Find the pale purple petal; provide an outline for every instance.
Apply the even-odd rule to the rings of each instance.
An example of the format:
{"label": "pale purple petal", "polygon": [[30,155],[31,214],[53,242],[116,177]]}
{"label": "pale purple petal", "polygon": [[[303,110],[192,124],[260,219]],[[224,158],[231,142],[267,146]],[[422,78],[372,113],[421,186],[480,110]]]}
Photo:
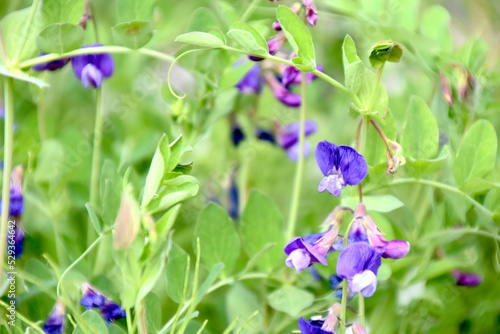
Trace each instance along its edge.
{"label": "pale purple petal", "polygon": [[336,145],[327,141],[321,141],[317,146],[315,152],[315,157],[318,165],[323,174],[326,176],[335,168],[335,164],[338,158],[338,150]]}
{"label": "pale purple petal", "polygon": [[91,85],[96,88],[101,86],[101,85],[103,78],[102,73],[93,65],[89,63],[83,68],[81,76],[81,80],[84,87],[87,88]]}
{"label": "pale purple petal", "polygon": [[301,95],[293,93],[289,91],[286,88],[282,87],[281,88],[274,90],[273,91],[274,96],[281,102],[286,105],[292,107],[299,107],[301,104]]}
{"label": "pale purple petal", "polygon": [[382,257],[387,258],[398,259],[403,257],[407,255],[410,249],[410,245],[409,242],[402,240],[392,240],[387,243],[384,249],[384,254],[383,252]]}
{"label": "pale purple petal", "polygon": [[307,252],[310,259],[308,266],[312,265],[314,263],[318,262],[324,265],[327,265],[327,262],[324,256],[323,256],[310,244],[304,241],[304,239],[298,237],[291,240],[285,247],[284,251],[289,257],[286,262],[287,266],[293,265],[294,261],[300,265],[300,270],[297,268],[298,272],[303,269],[301,259],[300,257],[304,258],[305,256],[303,252],[295,252],[291,258],[290,255],[296,250],[303,250]]}
{"label": "pale purple petal", "polygon": [[312,264],[311,262],[311,258],[307,250],[301,249],[297,249],[293,251],[292,251],[286,260],[286,265],[291,268],[294,268],[299,272],[307,268]]}
{"label": "pale purple petal", "polygon": [[[290,160],[294,161],[298,161],[300,156],[300,144],[297,142],[296,144],[286,149],[287,156],[288,156]],[[311,146],[307,141],[305,142],[304,143],[304,157],[306,157],[310,154],[311,150]]]}
{"label": "pale purple petal", "polygon": [[374,293],[376,289],[377,285],[377,278],[375,274],[370,270],[366,270],[361,273],[354,276],[351,282],[349,282],[349,288],[353,294],[360,292],[365,297],[371,297]]}
{"label": "pale purple petal", "polygon": [[258,94],[260,93],[264,83],[263,79],[260,75],[261,70],[260,65],[255,65],[245,75],[236,86],[242,93],[251,94]]}
{"label": "pale purple petal", "polygon": [[368,167],[364,157],[355,151],[352,147],[346,146],[338,146],[339,162],[339,167],[345,182],[350,185],[356,185],[360,183],[365,178],[368,173]]}

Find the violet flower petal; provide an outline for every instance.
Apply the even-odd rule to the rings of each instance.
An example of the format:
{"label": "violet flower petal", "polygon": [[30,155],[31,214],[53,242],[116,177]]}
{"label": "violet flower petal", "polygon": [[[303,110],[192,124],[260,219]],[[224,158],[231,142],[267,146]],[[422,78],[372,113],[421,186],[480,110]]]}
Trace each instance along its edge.
{"label": "violet flower petal", "polygon": [[383,258],[387,258],[398,259],[403,257],[407,255],[410,249],[410,245],[409,242],[402,240],[392,240],[387,243],[384,249],[384,251],[382,255]]}
{"label": "violet flower petal", "polygon": [[352,147],[346,146],[338,146],[339,166],[341,172],[344,180],[347,184],[352,185],[356,185],[360,183],[367,176],[368,172],[368,167],[364,157],[355,151]]}
{"label": "violet flower petal", "polygon": [[374,293],[376,289],[377,285],[377,278],[375,274],[370,270],[366,270],[361,273],[354,275],[353,279],[349,283],[349,288],[354,295],[359,292],[365,297],[371,297]]}

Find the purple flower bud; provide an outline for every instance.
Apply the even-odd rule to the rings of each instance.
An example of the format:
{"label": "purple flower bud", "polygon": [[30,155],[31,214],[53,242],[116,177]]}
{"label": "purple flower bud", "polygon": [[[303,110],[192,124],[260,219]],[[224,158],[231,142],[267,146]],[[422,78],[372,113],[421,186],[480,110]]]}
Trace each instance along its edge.
{"label": "purple flower bud", "polygon": [[118,319],[127,317],[126,316],[126,311],[118,305],[111,302],[107,300],[105,300],[103,305],[99,308],[103,317],[108,324]]}
{"label": "purple flower bud", "polygon": [[[24,205],[24,201],[22,193],[22,183],[23,169],[21,165],[14,167],[11,174],[10,195],[9,212],[9,216],[19,216],[23,213]],[[1,212],[1,206],[2,200],[0,200],[0,214]]]}
{"label": "purple flower bud", "polygon": [[[286,37],[282,31],[281,31],[270,40],[267,43],[270,55],[274,55],[281,47],[285,42],[286,41]],[[248,56],[249,59],[255,61],[262,61],[264,58],[256,56]]]}
{"label": "purple flower bud", "polygon": [[[299,143],[300,131],[300,122],[294,122],[279,130],[278,131],[278,137],[280,145],[287,153],[288,157],[293,161],[297,161],[299,157],[300,147]],[[304,128],[304,133],[306,137],[314,133],[317,129],[317,125],[314,121],[310,120],[306,120]],[[309,155],[311,148],[309,143],[305,141],[304,146],[304,157],[307,157]]]}
{"label": "purple flower bud", "polygon": [[57,301],[48,317],[46,322],[43,326],[43,331],[48,334],[60,334],[64,333],[65,308],[63,302]]}
{"label": "purple flower bud", "polygon": [[365,178],[368,172],[368,168],[364,157],[358,153],[352,148],[348,146],[338,146],[327,141],[323,141],[318,144],[315,153],[316,160],[320,169],[325,176],[319,184],[318,191],[321,192],[328,190],[333,196],[339,196],[343,188],[347,185],[357,185]]}
{"label": "purple flower bud", "polygon": [[264,84],[264,79],[260,76],[261,70],[260,65],[254,65],[240,81],[236,86],[242,93],[249,94],[260,94],[261,91]]}
{"label": "purple flower bud", "polygon": [[[35,65],[32,68],[36,71],[44,71],[46,70],[51,71],[55,71],[65,66],[70,60],[69,58],[62,58],[64,59],[60,59],[48,62]],[[39,57],[49,54],[42,51],[39,55]]]}
{"label": "purple flower bud", "polygon": [[300,237],[298,237],[291,240],[286,246],[284,250],[288,256],[286,260],[286,265],[291,268],[295,268],[299,272],[315,263],[320,263],[327,266],[327,262],[324,256],[319,253],[313,246]]}
{"label": "purple flower bud", "polygon": [[484,278],[480,275],[472,273],[466,273],[462,272],[459,270],[454,270],[450,273],[455,277],[456,281],[456,285],[461,286],[468,286],[472,287],[477,286],[481,284]]}
{"label": "purple flower bud", "polygon": [[363,326],[361,324],[357,323],[355,323],[352,327],[353,334],[365,334],[367,333]]}
{"label": "purple flower bud", "polygon": [[410,249],[410,245],[409,242],[402,240],[392,240],[387,243],[384,249],[384,253],[382,255],[383,258],[387,258],[398,259],[403,257],[407,255]]}
{"label": "purple flower bud", "polygon": [[311,320],[307,321],[302,317],[301,317],[298,322],[301,334],[334,334],[333,332],[321,329],[324,323],[324,321],[322,320]]}
{"label": "purple flower bud", "polygon": [[450,83],[448,79],[445,75],[442,75],[441,84],[441,90],[444,98],[446,102],[450,105],[452,105],[454,101],[453,102],[453,98]]}
{"label": "purple flower bud", "polygon": [[276,142],[274,135],[272,131],[257,127],[255,131],[257,133],[255,134],[258,139],[263,141],[267,141],[273,144],[277,143]]}
{"label": "purple flower bud", "polygon": [[269,75],[265,79],[272,91],[274,96],[281,102],[286,105],[292,107],[299,107],[301,103],[301,95],[293,93],[288,90],[274,77]]}
{"label": "purple flower bud", "polygon": [[[103,79],[112,76],[114,69],[114,62],[110,53],[103,53],[101,54],[92,54],[76,56],[71,59],[73,70],[76,76],[81,80],[84,87],[87,88],[90,86],[97,88],[101,86]],[[103,46],[97,42],[96,44],[84,46],[81,48],[96,47]]]}
{"label": "purple flower bud", "polygon": [[377,284],[377,280],[376,276],[381,263],[381,257],[378,251],[365,242],[357,242],[350,245],[340,253],[337,264],[337,275],[343,279],[347,279],[349,286],[349,290],[354,294],[360,292],[365,297],[371,297],[375,291]]}
{"label": "purple flower bud", "polygon": [[303,1],[305,8],[306,6],[306,20],[309,25],[314,27],[315,26],[318,19],[317,11],[315,3],[313,0],[305,0]]}
{"label": "purple flower bud", "polygon": [[300,73],[300,70],[293,66],[289,65],[288,64],[285,68],[285,70],[283,72],[282,78],[282,82],[285,87],[287,87],[294,82],[294,81]]}
{"label": "purple flower bud", "polygon": [[277,31],[281,31],[282,29],[282,28],[278,20],[276,20],[273,24],[273,30]]}

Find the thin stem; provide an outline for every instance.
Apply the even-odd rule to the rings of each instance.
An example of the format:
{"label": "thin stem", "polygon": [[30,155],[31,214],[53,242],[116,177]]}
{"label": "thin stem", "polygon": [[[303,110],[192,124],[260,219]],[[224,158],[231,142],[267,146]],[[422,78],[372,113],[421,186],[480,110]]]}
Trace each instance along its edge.
{"label": "thin stem", "polygon": [[[380,189],[384,187],[387,187],[395,185],[409,184],[411,183],[428,185],[437,188],[451,192],[462,196],[477,208],[485,214],[493,218],[493,213],[488,209],[468,195],[463,192],[459,189],[446,184],[434,181],[421,179],[409,178],[404,179],[399,179],[387,184],[383,185],[378,185],[376,189]],[[370,188],[367,192],[374,190],[376,188]]]}
{"label": "thin stem", "polygon": [[294,185],[290,210],[289,219],[286,235],[286,240],[290,240],[294,236],[299,204],[301,186],[304,167],[304,146],[305,136],[306,104],[306,73],[302,71],[301,86],[301,97],[302,95],[301,108],[300,130],[299,139],[299,155],[296,169]]}
{"label": "thin stem", "polygon": [[[11,179],[12,163],[13,141],[14,106],[14,93],[13,91],[14,79],[6,77],[4,81],[4,94],[5,112],[4,135],[3,183],[2,186],[2,208],[0,242],[0,268],[4,268],[4,260],[6,249],[8,226],[8,219],[10,211],[10,193]],[[0,270],[0,282],[2,282],[3,270]]]}
{"label": "thin stem", "polygon": [[372,110],[373,106],[374,103],[377,95],[381,80],[381,78],[383,71],[385,63],[382,66],[377,69],[376,76],[376,80],[374,89],[372,93],[371,99],[370,101],[369,110]]}
{"label": "thin stem", "polygon": [[341,319],[340,334],[345,334],[347,321],[346,320],[346,312],[347,298],[347,294],[348,284],[347,279],[344,279],[342,285],[342,293],[341,312],[340,317]]}
{"label": "thin stem", "polygon": [[124,47],[118,46],[104,46],[100,47],[92,47],[81,49],[74,50],[66,53],[60,54],[50,54],[38,57],[21,62],[17,67],[17,68],[21,69],[31,67],[35,65],[52,61],[65,58],[70,58],[74,56],[80,55],[93,54],[112,53],[133,54],[141,54],[150,56],[158,59],[163,61],[172,62],[175,58],[171,56],[164,53],[149,49],[132,49]]}
{"label": "thin stem", "polygon": [[241,22],[246,22],[250,17],[254,11],[256,6],[260,0],[253,0],[247,8],[242,17],[241,18]]}
{"label": "thin stem", "polygon": [[133,333],[132,330],[132,319],[131,310],[132,309],[128,308],[126,310],[126,315],[127,329],[128,333]]}
{"label": "thin stem", "polygon": [[26,24],[26,28],[23,35],[21,39],[21,42],[19,48],[17,48],[13,58],[11,62],[11,64],[15,66],[19,60],[27,40],[29,32],[31,28],[35,15],[37,11],[39,0],[33,0],[33,2],[31,8],[30,15],[27,23]]}
{"label": "thin stem", "polygon": [[186,318],[185,320],[182,324],[180,329],[178,332],[179,334],[183,334],[185,331],[189,322],[188,318],[195,310],[198,290],[199,268],[201,255],[200,244],[200,240],[201,239],[197,238],[197,255],[193,280],[192,296],[190,305],[186,314]]}
{"label": "thin stem", "polygon": [[100,235],[99,236],[85,251],[82,255],[73,262],[61,275],[58,281],[57,286],[57,296],[61,298],[60,287],[60,286],[63,280],[67,273],[81,261],[99,242],[104,235],[110,231],[112,230],[108,229]]}
{"label": "thin stem", "polygon": [[[92,162],[91,177],[90,190],[90,202],[92,206],[97,211],[99,207],[99,181],[100,161],[102,138],[103,135],[102,130],[102,88],[96,88],[96,111],[94,133],[93,149]],[[87,243],[89,244],[94,237],[95,233],[93,225],[89,218],[87,233]]]}
{"label": "thin stem", "polygon": [[362,293],[358,293],[358,309],[360,322],[363,327],[366,327],[365,310],[365,306],[364,297],[360,294]]}
{"label": "thin stem", "polygon": [[354,94],[346,87],[339,82],[329,76],[323,72],[322,72],[318,70],[315,70],[311,73],[313,73],[320,78],[329,83],[346,94],[351,97],[356,106],[361,107],[362,107],[362,104],[358,97]]}
{"label": "thin stem", "polygon": [[375,120],[371,119],[370,120],[370,121],[375,128],[386,145],[387,151],[391,157],[392,159],[393,155],[389,144],[389,140],[381,128]]}
{"label": "thin stem", "polygon": [[361,137],[360,139],[362,127],[363,122],[363,118],[362,117],[358,123],[358,124],[356,132],[356,151],[359,152],[360,148],[360,147]]}
{"label": "thin stem", "polygon": [[[45,332],[36,324],[32,322],[27,318],[21,314],[17,311],[16,311],[15,315],[22,321],[26,324],[34,329],[40,333],[44,334]],[[7,309],[10,305],[1,300],[0,301],[0,305]]]}

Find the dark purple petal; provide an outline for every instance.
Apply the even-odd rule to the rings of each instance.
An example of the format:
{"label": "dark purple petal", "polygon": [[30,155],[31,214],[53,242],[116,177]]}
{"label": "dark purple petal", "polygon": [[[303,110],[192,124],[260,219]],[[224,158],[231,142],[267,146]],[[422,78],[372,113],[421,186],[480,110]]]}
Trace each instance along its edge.
{"label": "dark purple petal", "polygon": [[81,55],[79,56],[75,56],[71,58],[71,60],[73,71],[77,78],[81,80],[82,78],[82,73],[83,69],[86,65],[90,63],[90,55]]}
{"label": "dark purple petal", "polygon": [[45,333],[50,334],[62,334],[64,331],[64,327],[65,309],[63,304],[57,301],[54,307],[42,328]]}
{"label": "dark purple petal", "polygon": [[352,147],[346,146],[338,146],[339,161],[339,165],[340,171],[345,182],[350,185],[356,185],[360,183],[366,176],[368,172],[368,167],[364,157],[355,151]]}
{"label": "dark purple petal", "polygon": [[[68,58],[63,58],[65,59],[60,59],[48,62],[35,65],[32,68],[36,71],[43,71],[47,70],[50,71],[54,71],[59,69],[63,67],[68,63],[70,59]],[[39,54],[39,57],[49,54],[47,53],[43,52]]]}
{"label": "dark purple petal", "polygon": [[334,274],[329,277],[329,279],[330,285],[333,290],[335,290],[339,288],[342,288],[341,284],[343,280],[338,276]]}
{"label": "dark purple petal", "polygon": [[[279,137],[280,141],[280,145],[285,149],[287,149],[295,145],[299,142],[300,132],[300,122],[294,122],[289,124],[285,127],[284,131],[281,132]],[[307,119],[304,125],[304,132],[306,137],[312,134],[317,130],[317,126],[316,122]]]}
{"label": "dark purple petal", "polygon": [[99,308],[103,317],[106,321],[108,323],[109,323],[116,320],[120,318],[125,318],[126,314],[125,310],[118,305],[113,303],[106,300],[103,305]]}
{"label": "dark purple petal", "polygon": [[364,228],[362,223],[362,219],[356,219],[356,221],[354,222],[348,237],[348,244],[350,244],[356,242],[363,242],[368,243],[368,237],[365,228]]}
{"label": "dark purple petal", "polygon": [[283,86],[282,88],[274,90],[273,91],[274,96],[281,102],[286,105],[292,107],[299,107],[301,104],[301,95],[290,92],[285,88]]}
{"label": "dark purple petal", "polygon": [[337,275],[342,278],[352,280],[356,274],[360,274],[367,270],[371,270],[376,275],[381,264],[381,256],[375,249],[368,244],[363,242],[357,242],[350,245],[340,253],[337,264]]}
{"label": "dark purple petal", "polygon": [[81,305],[85,307],[86,311],[94,307],[100,308],[105,302],[105,297],[91,289],[89,289],[87,293],[83,296],[80,302]]}
{"label": "dark purple petal", "polygon": [[278,20],[276,20],[273,24],[273,30],[277,31],[281,31],[282,29],[282,28]]}
{"label": "dark purple petal", "polygon": [[327,141],[321,141],[317,146],[315,152],[315,157],[318,165],[320,169],[325,176],[328,176],[335,167],[335,165],[338,159],[338,149],[336,145],[331,143]]}
{"label": "dark purple petal", "polygon": [[21,188],[21,184],[16,184],[18,183],[11,182],[10,195],[9,214],[12,216],[17,216],[22,214],[24,207],[24,201]]}
{"label": "dark purple petal", "polygon": [[234,219],[238,219],[240,215],[239,214],[239,193],[238,188],[236,182],[236,173],[233,172],[231,175],[229,188],[228,191],[228,206],[227,210],[229,215]]}
{"label": "dark purple petal", "polygon": [[282,82],[285,87],[287,87],[292,83],[294,82],[298,75],[300,78],[300,70],[293,66],[287,65],[284,71],[283,72],[282,78]]}
{"label": "dark purple petal", "polygon": [[245,136],[238,124],[234,124],[232,127],[231,134],[231,138],[234,146],[236,146],[236,147],[244,140]]}
{"label": "dark purple petal", "polygon": [[264,84],[264,80],[260,75],[261,70],[260,65],[255,65],[245,75],[236,86],[242,93],[249,94],[259,94],[261,91]]}
{"label": "dark purple petal", "polygon": [[315,26],[318,19],[318,16],[315,11],[312,8],[307,10],[307,15],[306,19],[307,23],[311,26]]}
{"label": "dark purple petal", "polygon": [[471,287],[480,285],[483,281],[483,277],[480,275],[472,273],[466,273],[462,272],[459,270],[454,270],[453,269],[452,274],[456,279],[456,284],[460,286],[471,286]]}
{"label": "dark purple petal", "polygon": [[103,54],[98,54],[94,55],[93,63],[99,70],[102,74],[104,78],[108,78],[109,77],[113,74],[114,70],[114,61],[112,55],[108,53],[101,53]]}
{"label": "dark purple petal", "polygon": [[403,257],[407,255],[410,249],[410,245],[409,242],[402,240],[392,240],[387,243],[384,249],[384,254],[383,252],[382,257],[387,258],[398,259]]}
{"label": "dark purple petal", "polygon": [[83,69],[81,75],[81,80],[84,87],[87,88],[91,85],[96,88],[100,87],[103,79],[102,73],[94,65],[89,63]]}

